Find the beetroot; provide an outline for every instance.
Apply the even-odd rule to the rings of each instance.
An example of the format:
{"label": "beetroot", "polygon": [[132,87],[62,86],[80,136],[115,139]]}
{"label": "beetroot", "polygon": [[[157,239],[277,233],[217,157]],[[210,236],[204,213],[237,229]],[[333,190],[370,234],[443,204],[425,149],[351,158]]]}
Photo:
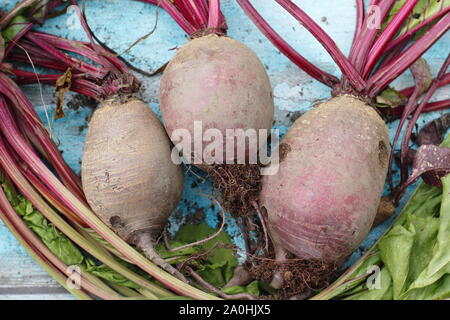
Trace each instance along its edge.
{"label": "beetroot", "polygon": [[[161,80],[160,97],[161,110],[164,124],[170,137],[176,129],[187,129],[194,138],[194,121],[200,121],[203,132],[207,129],[218,129],[225,138],[227,129],[241,129],[270,130],[272,125],[274,109],[272,93],[269,79],[264,67],[252,50],[242,43],[228,37],[212,34],[192,40],[179,50],[167,67]],[[202,160],[198,164],[213,164],[215,155],[205,155],[201,150],[194,154],[195,159]],[[223,162],[236,160],[236,153],[226,155],[226,138],[223,142],[224,157]],[[210,142],[203,142],[203,151]],[[195,145],[192,140],[192,151]],[[249,151],[246,144],[246,155]]]}
{"label": "beetroot", "polygon": [[388,130],[384,122],[374,109],[352,96],[340,96],[318,106],[305,114],[296,121],[282,141],[284,153],[278,174],[264,177],[260,204],[267,213],[269,230],[275,244],[303,259],[315,259],[330,262],[341,260],[351,253],[366,236],[371,227],[376,214],[387,171],[389,148]]}

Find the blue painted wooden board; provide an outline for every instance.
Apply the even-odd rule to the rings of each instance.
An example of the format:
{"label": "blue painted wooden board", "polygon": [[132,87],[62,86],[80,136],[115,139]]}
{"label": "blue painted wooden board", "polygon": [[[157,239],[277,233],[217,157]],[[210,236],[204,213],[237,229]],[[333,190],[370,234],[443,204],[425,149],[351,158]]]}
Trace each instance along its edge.
{"label": "blue painted wooden board", "polygon": [[[327,87],[313,80],[276,50],[245,16],[234,0],[223,0],[222,6],[229,25],[229,36],[242,41],[254,50],[267,68],[274,89],[275,103],[277,108],[275,126],[285,133],[291,123],[291,118],[309,109],[315,101],[331,97]],[[0,222],[0,299],[12,298],[65,299],[71,298],[33,261]],[[122,52],[137,39],[149,32],[154,26],[156,15],[155,7],[130,0],[89,0],[87,4],[87,16],[90,24],[97,36],[118,52]],[[86,119],[93,109],[73,95],[66,95],[66,117],[51,124],[47,122],[47,114],[51,118],[55,102],[52,89],[29,86],[24,88],[45,123],[50,126],[67,162],[78,173],[86,128]],[[159,11],[158,26],[153,35],[133,48],[125,57],[135,65],[145,70],[154,70],[171,59],[175,52],[174,48],[182,46],[187,40],[186,36],[165,12]],[[254,0],[254,4],[260,11],[285,38],[308,59],[330,73],[340,75],[338,68],[316,40],[301,26],[272,1]],[[319,7],[316,0],[296,1],[326,31],[346,54],[349,50],[353,36],[355,16],[354,0],[322,1]],[[205,181],[191,170],[187,170],[184,196],[172,219],[171,231],[175,231],[187,216],[203,211],[209,224],[215,227],[218,208],[198,193],[209,193],[211,189],[210,181]],[[43,30],[73,39],[86,39],[84,33],[76,24],[74,15],[68,14],[48,22]],[[140,96],[158,115],[158,88],[160,76],[142,78],[143,84]],[[448,53],[450,35],[446,34],[425,56],[434,72],[440,67]],[[352,262],[373,244],[389,225],[390,221],[374,229],[366,240],[352,256],[348,263]],[[242,248],[242,240],[234,223],[229,220],[227,231]],[[397,89],[413,85],[407,72],[394,83]],[[449,99],[450,95],[449,89],[441,89],[433,99]],[[421,117],[419,125],[439,116],[438,112]],[[11,8],[17,0],[5,0],[0,6],[3,10]],[[398,123],[393,123],[389,125],[392,136]]]}

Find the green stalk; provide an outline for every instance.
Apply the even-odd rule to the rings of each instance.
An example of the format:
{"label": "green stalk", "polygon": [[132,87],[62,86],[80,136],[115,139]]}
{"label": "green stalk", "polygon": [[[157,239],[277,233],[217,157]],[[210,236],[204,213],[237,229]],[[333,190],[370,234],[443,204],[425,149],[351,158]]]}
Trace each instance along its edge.
{"label": "green stalk", "polygon": [[130,288],[124,286],[118,285],[114,283],[110,282],[108,282],[109,286],[119,293],[125,297],[130,298],[136,298],[140,299],[144,298],[144,296],[136,291]]}
{"label": "green stalk", "polygon": [[[67,265],[49,249],[37,235],[31,230],[12,206],[7,197],[2,187],[0,190],[0,206],[4,211],[5,216],[16,229],[25,241],[35,248],[37,252],[38,252],[63,273],[67,276],[70,276],[69,271],[69,266]],[[87,291],[96,296],[110,300],[119,298],[116,292],[113,291],[108,287],[103,286],[103,288],[100,285],[102,282],[94,276],[90,275],[86,276],[86,273],[80,273],[80,286]]]}
{"label": "green stalk", "polygon": [[93,242],[88,240],[80,234],[53,210],[40,196],[23,176],[14,164],[10,155],[4,152],[2,139],[0,137],[0,163],[10,178],[19,189],[30,201],[53,225],[75,243],[106,265],[115,271],[121,274],[128,279],[149,290],[159,296],[169,296],[173,294],[145,279],[133,272],[129,270],[115,259],[99,245],[93,246]]}
{"label": "green stalk", "polygon": [[80,300],[93,300],[89,295],[84,292],[80,290],[69,289],[67,285],[67,277],[63,274],[48,261],[36,252],[36,250],[23,239],[3,213],[0,208],[0,218],[11,233],[32,258],[63,287],[70,293]]}
{"label": "green stalk", "polygon": [[149,298],[157,300],[162,299],[160,298],[165,298],[164,296],[158,297],[154,295],[151,291],[147,290],[148,289],[140,288],[142,289],[138,289],[138,292],[144,296],[148,298]]}
{"label": "green stalk", "polygon": [[133,263],[130,261],[119,252],[94,231],[92,229],[88,228],[83,228],[81,227],[76,229],[80,232],[82,236],[83,236],[94,243],[98,245],[103,249],[110,254],[117,257],[122,260],[131,264]]}
{"label": "green stalk", "polygon": [[81,276],[98,288],[104,292],[112,297],[113,298],[108,300],[121,300],[124,298],[120,296],[119,297],[118,292],[117,292],[110,287],[110,286],[106,285],[104,281],[93,275],[88,272],[84,271],[80,265]]}
{"label": "green stalk", "polygon": [[[193,287],[178,279],[170,275],[148,260],[117,235],[81,201],[64,186],[59,180],[45,165],[22,137],[15,126],[10,112],[8,109],[4,100],[0,98],[0,115],[2,119],[0,126],[5,137],[11,146],[23,161],[32,168],[35,173],[62,202],[87,224],[120,252],[121,252],[132,262],[155,278],[170,289],[181,295],[197,299],[218,299],[218,298]],[[42,212],[43,210],[37,209]]]}
{"label": "green stalk", "polygon": [[[18,233],[21,238],[33,248],[35,252],[39,252],[40,255],[46,259],[61,272],[68,276],[68,266],[66,265],[48,249],[42,241],[32,232],[10,204],[2,189],[0,191],[0,207],[4,211],[3,216],[5,221],[7,220]],[[103,292],[90,284],[88,281],[81,280],[80,283],[81,287],[93,294],[107,298],[111,297],[107,294],[103,294]]]}

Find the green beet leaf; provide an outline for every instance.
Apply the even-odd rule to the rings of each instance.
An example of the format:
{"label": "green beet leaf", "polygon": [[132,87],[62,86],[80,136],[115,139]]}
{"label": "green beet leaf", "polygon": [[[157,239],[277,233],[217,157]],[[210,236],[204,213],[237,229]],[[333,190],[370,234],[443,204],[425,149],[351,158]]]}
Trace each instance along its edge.
{"label": "green beet leaf", "polygon": [[[222,287],[232,278],[234,269],[239,264],[232,248],[233,244],[228,234],[223,231],[215,238],[207,242],[194,247],[190,247],[179,251],[171,252],[162,245],[158,245],[157,249],[160,255],[165,259],[179,257],[179,259],[169,261],[175,264],[188,261],[200,276],[206,281],[216,287]],[[170,244],[171,248],[176,248],[180,246],[196,242],[207,238],[216,233],[217,229],[209,227],[206,222],[199,224],[191,224],[181,227]],[[195,256],[202,256],[197,258]]]}

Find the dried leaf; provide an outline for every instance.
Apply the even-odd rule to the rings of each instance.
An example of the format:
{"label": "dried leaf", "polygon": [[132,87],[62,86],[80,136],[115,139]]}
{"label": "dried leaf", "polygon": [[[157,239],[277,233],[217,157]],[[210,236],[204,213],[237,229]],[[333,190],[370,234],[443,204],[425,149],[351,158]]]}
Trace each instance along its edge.
{"label": "dried leaf", "polygon": [[420,131],[415,141],[419,145],[429,145],[427,144],[439,145],[443,142],[445,135],[447,131],[450,127],[450,113],[446,113],[441,117],[430,122],[423,127]]}
{"label": "dried leaf", "polygon": [[57,98],[55,116],[55,120],[62,118],[65,116],[63,109],[63,105],[64,97],[65,93],[69,91],[71,87],[72,81],[72,69],[68,68],[66,72],[60,77],[58,79],[56,82],[56,96]]}
{"label": "dried leaf", "polygon": [[404,105],[407,103],[408,99],[403,95],[394,89],[389,87],[383,91],[376,99],[376,103],[377,103],[379,107],[384,108],[386,107],[395,108],[399,106]]}
{"label": "dried leaf", "polygon": [[450,148],[431,145],[423,145],[418,150],[414,160],[412,172],[410,178],[408,179],[411,183],[421,176],[425,183],[442,188],[442,183],[440,178],[445,176],[450,173]]}
{"label": "dried leaf", "polygon": [[373,226],[374,227],[384,222],[390,218],[395,212],[396,211],[396,207],[392,198],[388,196],[384,196],[386,197],[382,197],[380,202],[376,216],[374,221]]}
{"label": "dried leaf", "polygon": [[430,68],[428,64],[425,59],[421,58],[415,62],[410,68],[410,70],[414,78],[416,86],[417,87],[419,88],[420,95],[421,95],[426,92],[431,85],[433,80],[433,77],[431,73]]}

